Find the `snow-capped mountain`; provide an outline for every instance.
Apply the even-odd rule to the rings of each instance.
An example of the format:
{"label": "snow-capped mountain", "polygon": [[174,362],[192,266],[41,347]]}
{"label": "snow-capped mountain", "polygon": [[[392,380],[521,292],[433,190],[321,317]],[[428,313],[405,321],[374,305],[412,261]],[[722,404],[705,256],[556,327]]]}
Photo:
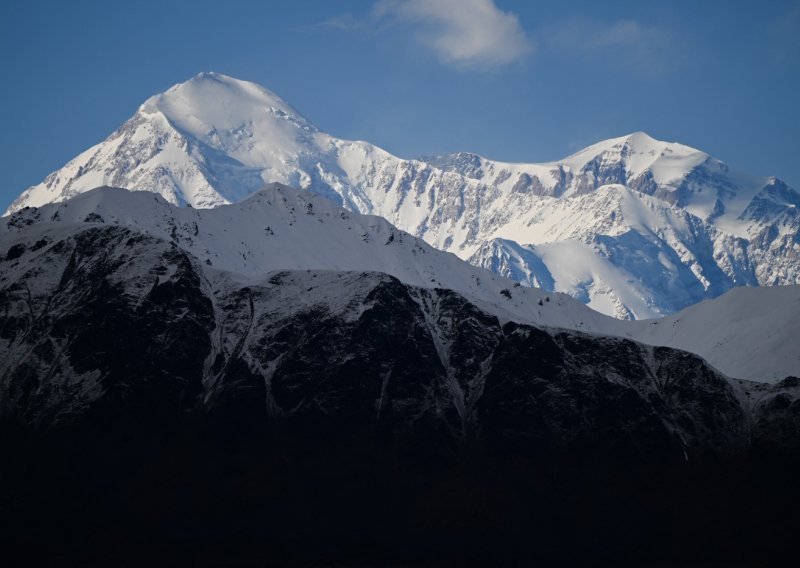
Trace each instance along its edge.
{"label": "snow-capped mountain", "polygon": [[146,101],[128,121],[103,142],[85,152],[20,196],[8,211],[60,201],[102,185],[157,192],[171,203],[207,208],[238,201],[270,181],[302,188],[333,200],[351,211],[380,216],[434,246],[527,285],[568,293],[601,312],[621,318],[640,319],[672,313],[704,299],[713,298],[733,287],[800,283],[800,194],[774,178],[759,178],[735,172],[703,152],[679,144],[660,142],[641,132],[601,142],[561,161],[541,164],[510,164],[464,153],[416,160],[401,159],[366,142],[341,140],[322,132],[275,94],[255,84],[205,72]]}

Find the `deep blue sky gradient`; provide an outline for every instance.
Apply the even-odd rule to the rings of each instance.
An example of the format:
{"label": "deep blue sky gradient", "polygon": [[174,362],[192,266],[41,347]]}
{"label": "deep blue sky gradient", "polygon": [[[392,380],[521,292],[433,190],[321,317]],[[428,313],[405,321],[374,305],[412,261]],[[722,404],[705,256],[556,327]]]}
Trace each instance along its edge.
{"label": "deep blue sky gradient", "polygon": [[[642,129],[658,139],[678,141],[706,150],[737,169],[760,175],[776,175],[800,189],[800,1],[634,1],[558,3],[498,0],[499,8],[513,12],[536,47],[535,53],[501,68],[460,69],[443,63],[419,41],[410,25],[374,25],[369,18],[372,1],[223,2],[215,1],[44,2],[11,0],[0,3],[0,123],[3,127],[0,142],[0,209],[4,209],[19,193],[91,145],[101,141],[134,112],[146,98],[207,69],[258,82],[279,94],[323,130],[342,138],[365,139],[405,158],[463,150],[506,161],[544,161],[563,157],[592,142]],[[604,43],[585,39],[622,23],[643,31],[642,37]],[[329,21],[353,23],[345,26],[325,25]]]}

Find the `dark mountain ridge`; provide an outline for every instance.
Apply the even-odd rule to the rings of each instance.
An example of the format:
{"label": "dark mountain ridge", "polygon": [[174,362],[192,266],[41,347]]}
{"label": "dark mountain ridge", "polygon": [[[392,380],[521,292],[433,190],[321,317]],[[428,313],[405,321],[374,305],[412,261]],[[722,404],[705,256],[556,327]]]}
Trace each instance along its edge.
{"label": "dark mountain ridge", "polygon": [[169,240],[95,220],[66,225],[31,224],[29,244],[9,248],[0,264],[0,420],[3,534],[11,551],[45,561],[132,564],[169,562],[320,565],[329,563],[447,565],[529,564],[533,557],[545,565],[705,561],[774,562],[789,553],[793,523],[782,515],[800,502],[792,480],[800,447],[800,380],[792,377],[772,386],[728,379],[693,354],[624,340],[501,321],[452,290],[418,288],[381,273],[287,270],[247,279],[209,267]]}

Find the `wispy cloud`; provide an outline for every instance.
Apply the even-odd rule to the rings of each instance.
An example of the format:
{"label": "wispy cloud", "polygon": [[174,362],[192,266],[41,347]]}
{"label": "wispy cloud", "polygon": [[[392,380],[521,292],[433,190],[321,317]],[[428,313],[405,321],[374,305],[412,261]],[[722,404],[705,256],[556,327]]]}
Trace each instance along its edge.
{"label": "wispy cloud", "polygon": [[563,54],[583,57],[593,59],[604,58],[605,62],[613,66],[630,68],[645,75],[656,76],[663,76],[684,67],[687,63],[687,55],[685,46],[674,31],[665,27],[649,26],[634,20],[622,20],[610,22],[594,21],[583,19],[574,19],[563,23],[549,27],[541,32],[542,41],[550,50]]}
{"label": "wispy cloud", "polygon": [[544,25],[535,30],[536,42],[523,27],[517,15],[499,8],[494,0],[376,0],[368,14],[361,16],[342,14],[313,25],[307,29],[326,29],[344,32],[377,33],[393,27],[404,27],[414,41],[430,49],[443,64],[463,69],[482,70],[497,68],[522,60],[536,51],[538,42],[544,52],[554,55],[578,58],[610,68],[626,68],[644,76],[657,77],[667,75],[686,66],[690,60],[688,50],[677,31],[665,26],[648,25],[633,19],[601,21],[580,17]]}
{"label": "wispy cloud", "polygon": [[310,26],[304,26],[300,29],[309,30],[324,28],[333,29],[343,31],[352,31],[363,28],[364,22],[356,18],[351,13],[345,13],[328,19]]}
{"label": "wispy cloud", "polygon": [[443,64],[463,69],[482,70],[496,68],[521,60],[535,50],[534,42],[529,38],[515,14],[501,10],[493,0],[378,0],[367,15],[360,17],[347,13],[298,29],[309,32],[326,29],[343,32],[373,33],[393,27],[403,27],[410,30],[413,40],[431,50]]}
{"label": "wispy cloud", "polygon": [[417,40],[431,49],[443,63],[464,68],[488,68],[501,66],[520,60],[534,51],[533,41],[529,38],[516,15],[500,9],[493,0],[380,0],[373,8],[372,17],[379,21],[413,26]]}

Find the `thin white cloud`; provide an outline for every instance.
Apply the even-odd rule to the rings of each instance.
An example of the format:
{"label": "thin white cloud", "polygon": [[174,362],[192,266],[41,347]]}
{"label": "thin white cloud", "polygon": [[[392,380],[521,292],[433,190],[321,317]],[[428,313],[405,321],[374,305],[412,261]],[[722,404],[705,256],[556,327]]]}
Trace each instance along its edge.
{"label": "thin white cloud", "polygon": [[381,0],[374,6],[372,14],[377,21],[410,25],[416,29],[416,39],[433,50],[442,63],[464,68],[489,68],[501,66],[520,60],[534,51],[534,45],[515,14],[499,9],[493,0]]}
{"label": "thin white cloud", "polygon": [[551,51],[569,55],[578,55],[589,58],[597,58],[602,57],[613,66],[631,68],[643,74],[653,76],[663,76],[684,67],[687,62],[686,47],[674,31],[666,27],[648,26],[634,20],[621,20],[613,22],[592,21],[584,19],[576,19],[549,27],[540,34],[544,42]]}
{"label": "thin white cloud", "polygon": [[312,31],[316,29],[331,29],[346,32],[357,31],[364,28],[365,22],[361,21],[348,12],[311,25],[300,26],[296,29],[303,31]]}

